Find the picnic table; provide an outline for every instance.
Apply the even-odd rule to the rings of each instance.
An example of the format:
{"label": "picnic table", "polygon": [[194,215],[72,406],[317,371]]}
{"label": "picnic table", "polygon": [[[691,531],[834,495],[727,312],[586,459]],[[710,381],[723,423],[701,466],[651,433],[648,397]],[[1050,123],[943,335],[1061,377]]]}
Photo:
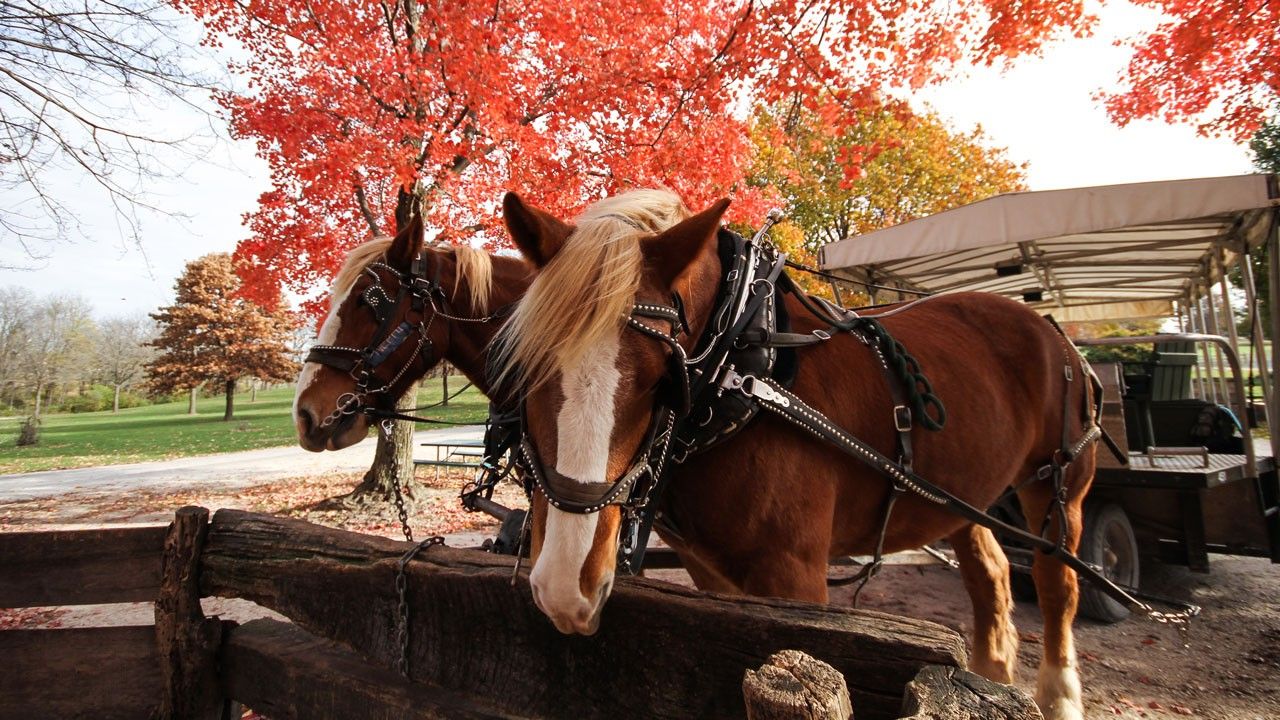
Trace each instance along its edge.
{"label": "picnic table", "polygon": [[436,480],[439,478],[440,468],[462,468],[479,469],[482,465],[484,450],[483,438],[476,437],[439,442],[424,442],[419,446],[430,449],[430,457],[414,458],[414,467],[423,466],[434,468]]}

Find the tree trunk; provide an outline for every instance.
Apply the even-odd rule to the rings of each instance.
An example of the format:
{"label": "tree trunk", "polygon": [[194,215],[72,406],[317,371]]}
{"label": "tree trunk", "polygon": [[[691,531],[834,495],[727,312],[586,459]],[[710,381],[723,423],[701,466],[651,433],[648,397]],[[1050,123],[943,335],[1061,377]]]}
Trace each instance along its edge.
{"label": "tree trunk", "polygon": [[441,368],[442,386],[442,406],[448,406],[449,400],[448,373],[449,368],[448,364],[442,364]]}
{"label": "tree trunk", "polygon": [[[377,426],[377,444],[373,463],[360,484],[348,498],[354,501],[390,501],[394,496],[393,482],[406,490],[412,486],[414,474],[412,436],[414,428],[412,423],[405,421],[394,421],[390,437]],[[407,191],[402,187],[398,193],[395,215],[397,233],[409,225],[413,216],[421,214],[421,200],[415,189]],[[416,404],[419,382],[414,382],[396,403],[397,409],[405,410],[413,408]],[[406,493],[406,503],[413,493]]]}
{"label": "tree trunk", "polygon": [[123,385],[117,384],[114,385],[113,404],[112,413],[116,415],[119,411],[121,390]]}
{"label": "tree trunk", "polygon": [[42,401],[43,397],[44,384],[40,382],[37,382],[36,387],[36,392],[34,404],[34,411],[32,417],[38,419],[40,418]]}
{"label": "tree trunk", "polygon": [[256,403],[256,396],[260,382],[260,380],[256,378],[251,380],[251,392],[250,403]]}
{"label": "tree trunk", "polygon": [[195,386],[190,389],[189,398],[188,415],[197,415],[197,398],[199,386]]}
{"label": "tree trunk", "polygon": [[[393,483],[398,484],[405,492],[406,503],[411,500],[414,475],[412,435],[414,431],[414,423],[406,421],[393,421],[390,439],[382,429],[381,424],[376,425],[377,443],[373,464],[351,496],[355,501],[391,501],[394,497]],[[413,383],[396,405],[397,409],[404,411],[415,407],[419,383]]]}
{"label": "tree trunk", "polygon": [[225,390],[225,408],[223,421],[229,421],[233,418],[234,406],[234,396],[236,389],[237,380],[233,378],[225,381],[224,392]]}

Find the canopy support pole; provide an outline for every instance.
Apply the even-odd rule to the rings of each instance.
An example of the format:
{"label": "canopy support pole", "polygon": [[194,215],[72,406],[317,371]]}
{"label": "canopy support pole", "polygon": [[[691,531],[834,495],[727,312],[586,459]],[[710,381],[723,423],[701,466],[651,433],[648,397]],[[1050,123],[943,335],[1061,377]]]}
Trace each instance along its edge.
{"label": "canopy support pole", "polygon": [[[1217,246],[1215,254],[1215,258],[1219,275],[1219,289],[1222,300],[1222,318],[1227,327],[1227,335],[1233,352],[1239,359],[1240,355],[1239,339],[1229,290],[1225,257],[1225,247]],[[1249,376],[1247,371],[1237,380],[1242,384],[1240,396],[1234,395],[1229,397],[1243,397],[1243,405],[1237,409],[1239,419],[1243,427],[1249,428],[1248,409]]]}
{"label": "canopy support pole", "polygon": [[[1218,312],[1213,297],[1213,289],[1211,279],[1211,271],[1207,261],[1205,277],[1206,281],[1204,299],[1209,331],[1212,335],[1222,336],[1218,321]],[[1225,364],[1222,354],[1217,348],[1213,348],[1212,352],[1216,362],[1218,394],[1222,399],[1220,403],[1230,407],[1230,395],[1228,391]]]}
{"label": "canopy support pole", "polygon": [[[1268,263],[1270,322],[1271,320],[1270,337],[1274,343],[1280,336],[1280,261],[1280,209],[1272,209],[1271,228],[1265,241],[1268,245]],[[1280,410],[1280,393],[1273,393],[1268,399],[1268,422],[1271,429],[1270,436],[1273,457],[1280,457],[1280,432],[1275,431],[1278,424],[1276,419]],[[1280,353],[1276,353],[1272,347],[1272,378],[1280,377]]]}
{"label": "canopy support pole", "polygon": [[1268,365],[1268,354],[1265,344],[1265,336],[1251,259],[1246,245],[1238,259],[1238,268],[1241,275],[1246,296],[1246,302],[1250,317],[1250,335],[1249,340],[1251,345],[1250,366],[1257,366],[1264,402],[1268,415],[1268,427],[1274,426],[1269,402],[1271,396],[1270,369]]}
{"label": "canopy support pole", "polygon": [[[1213,381],[1211,370],[1210,350],[1203,344],[1197,344],[1197,349],[1201,360],[1199,374],[1201,378],[1202,388],[1208,390],[1202,395],[1201,399],[1217,404],[1218,400],[1217,388]],[[1192,288],[1192,326],[1196,333],[1208,334],[1203,313],[1203,308],[1198,288]]]}

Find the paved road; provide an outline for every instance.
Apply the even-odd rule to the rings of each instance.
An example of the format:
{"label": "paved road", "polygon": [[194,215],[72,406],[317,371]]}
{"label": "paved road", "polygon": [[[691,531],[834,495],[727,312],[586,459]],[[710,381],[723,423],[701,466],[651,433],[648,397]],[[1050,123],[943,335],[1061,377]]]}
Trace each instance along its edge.
{"label": "paved road", "polygon": [[[283,478],[329,472],[347,472],[367,469],[371,463],[376,443],[370,438],[352,447],[336,452],[311,453],[295,446],[142,463],[20,474],[0,475],[0,502],[12,502],[84,492],[124,492],[142,490],[176,489],[215,482],[221,487],[244,487],[257,485]],[[441,443],[463,440],[479,440],[484,428],[477,425],[425,431],[415,433],[415,444],[425,442]]]}

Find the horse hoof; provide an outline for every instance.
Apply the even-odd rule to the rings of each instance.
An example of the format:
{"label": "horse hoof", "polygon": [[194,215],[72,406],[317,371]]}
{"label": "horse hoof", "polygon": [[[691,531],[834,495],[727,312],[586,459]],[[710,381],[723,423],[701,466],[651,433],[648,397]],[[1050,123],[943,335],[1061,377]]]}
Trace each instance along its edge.
{"label": "horse hoof", "polygon": [[1074,666],[1060,667],[1042,664],[1038,674],[1035,701],[1046,720],[1084,720],[1081,687],[1078,674]]}

